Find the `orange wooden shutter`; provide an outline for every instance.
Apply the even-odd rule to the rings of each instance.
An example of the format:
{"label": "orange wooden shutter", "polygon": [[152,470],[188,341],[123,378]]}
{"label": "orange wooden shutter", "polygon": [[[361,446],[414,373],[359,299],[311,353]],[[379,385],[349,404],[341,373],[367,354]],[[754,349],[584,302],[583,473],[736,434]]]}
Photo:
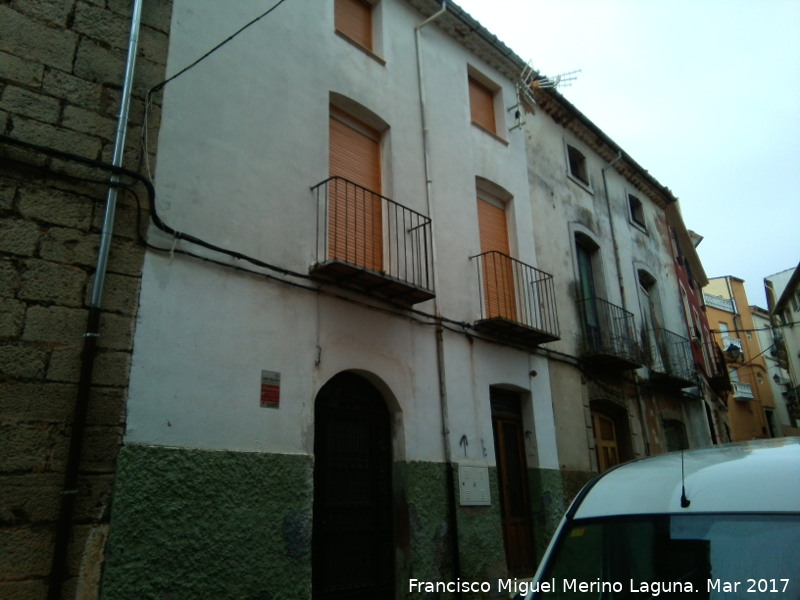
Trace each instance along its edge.
{"label": "orange wooden shutter", "polygon": [[516,305],[515,300],[512,262],[509,257],[510,253],[507,226],[506,214],[504,209],[482,199],[478,198],[479,233],[482,253],[496,251],[483,257],[483,267],[484,289],[486,308],[486,318],[500,317],[516,321]]}
{"label": "orange wooden shutter", "polygon": [[332,107],[330,121],[330,142],[329,165],[330,175],[341,177],[349,181],[334,180],[330,182],[329,201],[329,256],[376,271],[382,270],[382,254],[381,177],[379,135],[377,131]]}
{"label": "orange wooden shutter", "polygon": [[469,90],[472,121],[491,132],[496,134],[496,127],[494,105],[494,95],[490,89],[473,78],[469,76]]}
{"label": "orange wooden shutter", "polygon": [[364,0],[336,0],[335,5],[335,28],[353,41],[367,49],[372,51],[372,6]]}

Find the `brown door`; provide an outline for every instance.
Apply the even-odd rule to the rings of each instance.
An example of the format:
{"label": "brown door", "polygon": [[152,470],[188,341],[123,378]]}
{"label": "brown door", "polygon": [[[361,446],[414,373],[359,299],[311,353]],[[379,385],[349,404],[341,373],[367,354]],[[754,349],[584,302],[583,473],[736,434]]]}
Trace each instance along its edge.
{"label": "brown door", "polygon": [[332,378],[320,391],[315,402],[315,444],[313,527],[312,540],[313,596],[314,600],[389,600],[394,597],[394,566],[391,468],[392,464],[389,413],[379,391],[365,379],[352,373],[342,373]]}
{"label": "brown door", "polygon": [[331,180],[329,191],[329,234],[328,249],[330,258],[343,260],[358,266],[377,271],[382,269],[382,254],[381,175],[379,133],[367,125],[332,107],[330,121],[329,175],[343,178],[343,180]]}
{"label": "brown door", "polygon": [[524,432],[518,395],[512,392],[491,389],[491,399],[494,440],[498,474],[504,543],[509,574],[513,576],[529,576],[534,574],[536,563],[534,549],[532,523],[524,442]]}
{"label": "brown door", "polygon": [[595,438],[595,443],[599,470],[602,472],[613,466],[619,464],[619,448],[615,423],[613,419],[602,413],[594,412],[592,413]]}
{"label": "brown door", "polygon": [[500,317],[516,321],[516,308],[513,277],[513,266],[509,257],[510,253],[506,214],[505,209],[478,197],[479,232],[483,265],[483,281],[486,318]]}

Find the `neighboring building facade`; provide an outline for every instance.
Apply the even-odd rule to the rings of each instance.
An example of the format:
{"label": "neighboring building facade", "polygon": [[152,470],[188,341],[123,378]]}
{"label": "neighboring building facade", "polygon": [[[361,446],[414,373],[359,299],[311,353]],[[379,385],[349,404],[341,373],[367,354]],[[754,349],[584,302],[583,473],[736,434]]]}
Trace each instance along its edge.
{"label": "neighboring building facade", "polygon": [[728,401],[728,415],[734,441],[742,441],[759,438],[779,437],[775,417],[775,404],[770,384],[767,380],[768,370],[757,332],[757,326],[749,307],[743,281],[735,277],[728,276],[709,279],[709,284],[703,288],[708,318],[716,337],[716,342],[723,350],[732,386]]}
{"label": "neighboring building facade", "polygon": [[684,275],[678,272],[673,247],[672,230],[688,236],[681,220],[667,215],[677,199],[557,93],[537,92],[537,114],[526,117],[537,246],[541,266],[554,274],[562,340],[549,344],[553,401],[558,429],[559,455],[564,472],[573,472],[577,480],[625,460],[684,447],[710,445],[711,438],[702,398],[682,391],[699,386],[679,285]]}
{"label": "neighboring building facade", "polygon": [[753,319],[766,368],[765,380],[770,386],[775,404],[774,419],[774,436],[788,436],[797,435],[800,431],[794,425],[794,420],[787,404],[789,397],[788,393],[792,388],[790,383],[791,379],[788,372],[784,367],[786,363],[782,348],[780,329],[773,327],[771,319],[768,311],[758,306],[749,306]]}
{"label": "neighboring building facade", "polygon": [[[14,0],[0,4],[0,306],[0,574],[0,597],[9,599],[96,598],[104,561],[116,457],[124,432],[129,369],[144,249],[137,238],[137,205],[134,193],[145,199],[146,188],[123,176],[112,229],[104,226],[112,158],[132,20],[130,2],[34,2]],[[143,153],[139,140],[144,120],[144,91],[163,79],[171,2],[147,2],[142,14],[124,166],[136,170]],[[103,291],[96,295],[102,237],[109,241]],[[150,141],[157,140],[157,122],[149,124]],[[159,110],[157,95],[151,112]]]}
{"label": "neighboring building facade", "polygon": [[779,388],[776,398],[781,397],[786,405],[788,424],[794,432],[800,423],[800,326],[800,265],[793,269],[789,269],[765,278],[765,287],[773,332],[774,343],[777,354],[775,358],[777,365],[777,384]]}

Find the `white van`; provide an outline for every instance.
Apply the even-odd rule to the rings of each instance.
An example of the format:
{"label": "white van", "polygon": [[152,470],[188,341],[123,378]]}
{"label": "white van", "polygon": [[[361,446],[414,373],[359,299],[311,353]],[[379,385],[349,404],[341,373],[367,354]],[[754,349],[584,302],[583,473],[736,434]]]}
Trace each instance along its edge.
{"label": "white van", "polygon": [[782,600],[800,600],[800,438],[785,438],[736,444],[662,455],[628,463],[605,472],[582,489],[563,518],[533,581],[522,591],[526,599],[548,600],[567,599],[743,599],[778,598]]}

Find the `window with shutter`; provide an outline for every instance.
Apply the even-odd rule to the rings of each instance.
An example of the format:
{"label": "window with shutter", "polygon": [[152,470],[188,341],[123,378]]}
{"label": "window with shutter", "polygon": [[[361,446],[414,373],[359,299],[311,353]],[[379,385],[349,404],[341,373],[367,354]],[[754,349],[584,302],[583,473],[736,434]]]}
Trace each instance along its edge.
{"label": "window with shutter", "polygon": [[373,5],[364,0],[335,0],[335,8],[334,23],[337,31],[358,45],[370,51],[373,50],[372,22],[373,12]]}
{"label": "window with shutter", "polygon": [[329,257],[343,260],[355,265],[377,271],[383,268],[381,189],[380,133],[369,126],[331,106],[329,150],[329,166],[330,176],[340,178],[331,181],[329,216]]}
{"label": "window with shutter", "polygon": [[469,90],[471,114],[471,119],[473,123],[481,127],[491,133],[496,135],[497,131],[495,116],[494,93],[486,86],[470,75],[469,80]]}

